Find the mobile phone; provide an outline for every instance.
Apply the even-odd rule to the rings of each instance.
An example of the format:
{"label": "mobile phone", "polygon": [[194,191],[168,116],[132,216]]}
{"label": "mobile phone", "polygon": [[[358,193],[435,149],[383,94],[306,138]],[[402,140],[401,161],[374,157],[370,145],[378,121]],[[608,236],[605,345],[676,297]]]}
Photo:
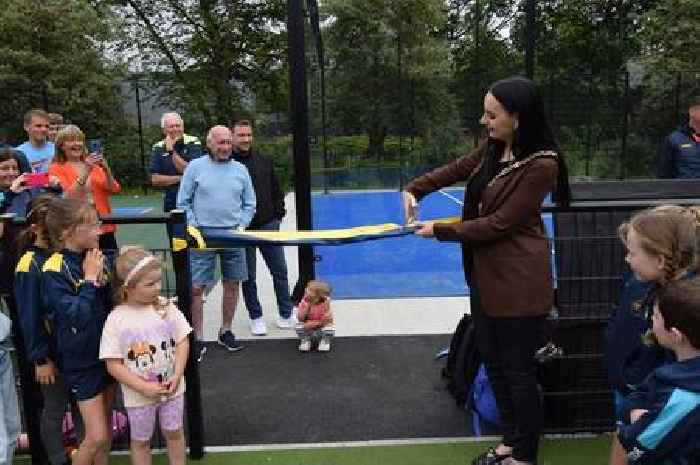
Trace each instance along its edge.
{"label": "mobile phone", "polygon": [[88,153],[95,153],[102,154],[103,150],[103,140],[101,139],[90,139],[88,145]]}
{"label": "mobile phone", "polygon": [[47,187],[49,182],[49,177],[48,173],[27,173],[24,180],[24,184],[29,187]]}
{"label": "mobile phone", "polygon": [[180,155],[183,155],[185,150],[185,144],[183,139],[181,138],[176,141],[173,145],[173,150]]}

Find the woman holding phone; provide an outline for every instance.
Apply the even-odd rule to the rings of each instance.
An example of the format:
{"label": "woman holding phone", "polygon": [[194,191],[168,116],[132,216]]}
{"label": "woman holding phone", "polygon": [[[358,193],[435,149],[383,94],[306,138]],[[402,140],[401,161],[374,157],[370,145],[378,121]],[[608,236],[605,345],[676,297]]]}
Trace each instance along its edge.
{"label": "woman holding phone", "polygon": [[[84,133],[76,125],[67,125],[58,132],[55,143],[56,153],[52,164],[49,169],[49,174],[57,176],[67,197],[80,198],[93,203],[98,213],[102,216],[111,214],[112,210],[109,197],[120,192],[121,188],[111,171],[97,143],[91,143],[91,154],[86,150]],[[115,236],[116,226],[112,224],[102,224],[99,242],[100,250],[114,250],[118,249]]]}

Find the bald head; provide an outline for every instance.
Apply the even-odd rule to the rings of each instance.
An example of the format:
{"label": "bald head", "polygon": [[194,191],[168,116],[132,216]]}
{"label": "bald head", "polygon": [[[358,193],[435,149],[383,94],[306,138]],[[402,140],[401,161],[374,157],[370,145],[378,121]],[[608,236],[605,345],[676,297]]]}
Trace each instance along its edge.
{"label": "bald head", "polygon": [[227,160],[230,158],[232,151],[232,136],[230,131],[226,126],[218,125],[210,129],[207,135],[207,145],[210,155],[214,160],[223,161]]}

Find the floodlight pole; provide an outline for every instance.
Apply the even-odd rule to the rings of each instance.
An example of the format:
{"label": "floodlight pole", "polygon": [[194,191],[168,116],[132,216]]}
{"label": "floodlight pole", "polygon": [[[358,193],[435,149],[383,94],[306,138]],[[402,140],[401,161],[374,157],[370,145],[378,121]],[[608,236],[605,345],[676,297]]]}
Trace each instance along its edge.
{"label": "floodlight pole", "polygon": [[[305,49],[303,0],[287,0],[287,7],[288,54],[290,91],[290,117],[292,126],[293,140],[294,177],[295,191],[297,230],[313,230],[311,206],[311,189],[308,110],[307,93],[307,83],[305,69]],[[292,300],[298,303],[301,299],[307,282],[315,277],[313,248],[309,246],[299,246],[298,260],[299,270],[299,277],[292,294]]]}
{"label": "floodlight pole", "polygon": [[530,79],[534,79],[535,56],[536,40],[536,30],[535,32],[536,24],[536,0],[525,0],[526,26],[525,62],[526,72],[526,76]]}

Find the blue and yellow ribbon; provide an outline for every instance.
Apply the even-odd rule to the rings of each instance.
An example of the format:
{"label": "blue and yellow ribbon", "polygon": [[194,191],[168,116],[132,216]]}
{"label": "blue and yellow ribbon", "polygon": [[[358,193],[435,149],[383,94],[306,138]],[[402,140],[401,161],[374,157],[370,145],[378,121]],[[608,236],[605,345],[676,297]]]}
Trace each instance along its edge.
{"label": "blue and yellow ribbon", "polygon": [[[191,248],[200,250],[255,245],[278,245],[287,246],[310,245],[319,246],[338,245],[397,237],[411,234],[418,228],[418,224],[401,225],[394,223],[360,226],[351,228],[303,231],[240,231],[232,229],[198,229],[192,226],[187,227],[188,239],[187,243],[182,239],[173,239],[173,251],[182,250],[188,243]],[[450,224],[461,221],[460,217],[452,217],[435,220],[430,220],[437,223]]]}

